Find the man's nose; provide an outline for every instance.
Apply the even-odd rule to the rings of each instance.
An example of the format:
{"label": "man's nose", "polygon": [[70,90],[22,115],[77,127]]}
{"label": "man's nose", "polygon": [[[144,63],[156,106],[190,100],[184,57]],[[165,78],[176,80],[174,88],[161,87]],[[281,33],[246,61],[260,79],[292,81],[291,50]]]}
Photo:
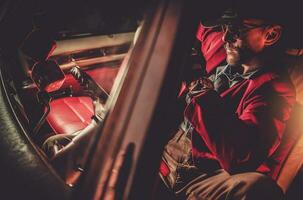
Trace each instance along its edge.
{"label": "man's nose", "polygon": [[224,42],[228,42],[232,43],[236,41],[235,36],[235,35],[230,32],[229,29],[226,29],[223,35],[222,39]]}

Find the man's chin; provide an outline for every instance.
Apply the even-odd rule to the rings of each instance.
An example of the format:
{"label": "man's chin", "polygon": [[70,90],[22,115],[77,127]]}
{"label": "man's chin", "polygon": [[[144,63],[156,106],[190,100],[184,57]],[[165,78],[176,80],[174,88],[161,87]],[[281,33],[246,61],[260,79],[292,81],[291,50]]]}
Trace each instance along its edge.
{"label": "man's chin", "polygon": [[239,59],[235,58],[236,57],[227,56],[227,59],[226,60],[229,65],[238,65],[239,63]]}

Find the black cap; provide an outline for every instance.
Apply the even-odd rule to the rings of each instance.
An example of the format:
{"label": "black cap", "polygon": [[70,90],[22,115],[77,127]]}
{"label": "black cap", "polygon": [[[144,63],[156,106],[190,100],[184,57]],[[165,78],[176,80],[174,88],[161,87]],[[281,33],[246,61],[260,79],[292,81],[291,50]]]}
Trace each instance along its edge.
{"label": "black cap", "polygon": [[220,17],[213,17],[213,19],[202,19],[202,24],[206,27],[214,27],[219,26],[225,24],[232,24],[240,22],[244,19],[260,19],[264,20],[268,23],[274,24],[278,24],[284,27],[283,33],[287,47],[292,48],[303,48],[303,27],[300,22],[302,17],[302,13],[300,4],[300,0],[289,0],[285,1],[269,0],[253,0],[249,1],[243,0],[230,0],[228,4],[225,8],[225,11],[221,13]]}
{"label": "black cap", "polygon": [[234,24],[238,22],[239,22],[240,18],[238,14],[235,9],[231,8],[228,8],[223,12],[222,16],[217,19],[213,20],[204,21],[201,22],[204,27],[211,28],[219,26],[226,24]]}
{"label": "black cap", "polygon": [[289,0],[285,2],[284,1],[266,0],[256,0],[250,1],[236,0],[232,0],[228,6],[219,18],[205,21],[201,23],[206,27],[213,27],[225,24],[231,24],[242,21],[244,19],[261,19],[266,21],[269,23],[284,25],[291,20],[291,16],[296,8],[295,3],[292,2],[295,0]]}

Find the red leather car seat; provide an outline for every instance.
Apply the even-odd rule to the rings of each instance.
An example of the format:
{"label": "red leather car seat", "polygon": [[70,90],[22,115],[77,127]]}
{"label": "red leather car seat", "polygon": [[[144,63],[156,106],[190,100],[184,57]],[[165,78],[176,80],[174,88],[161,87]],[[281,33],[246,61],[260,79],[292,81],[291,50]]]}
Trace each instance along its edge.
{"label": "red leather car seat", "polygon": [[91,122],[91,118],[94,114],[92,100],[90,97],[86,97],[82,96],[83,97],[69,97],[53,100],[50,104],[51,109],[49,115],[48,113],[47,121],[53,130],[55,134],[60,134],[73,133],[80,130],[84,128]]}
{"label": "red leather car seat", "polygon": [[[53,130],[54,134],[62,134],[73,133],[77,131],[81,130],[87,126],[91,122],[91,118],[94,114],[92,99],[86,96],[80,96],[78,97],[67,97],[53,100],[50,104],[50,112],[47,117],[47,121]],[[89,75],[109,93],[110,91],[117,73],[118,73],[119,67],[104,67],[100,68],[94,68],[96,69],[86,71]],[[80,87],[76,80],[75,80],[70,74],[66,76],[65,87],[72,86],[73,90],[77,93],[79,93]]]}

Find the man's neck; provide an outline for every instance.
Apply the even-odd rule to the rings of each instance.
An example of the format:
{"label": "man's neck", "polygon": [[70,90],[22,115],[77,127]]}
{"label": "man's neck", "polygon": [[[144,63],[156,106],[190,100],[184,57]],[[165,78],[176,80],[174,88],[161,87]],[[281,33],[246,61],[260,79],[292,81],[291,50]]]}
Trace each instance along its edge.
{"label": "man's neck", "polygon": [[243,69],[243,74],[250,73],[248,72],[255,71],[257,69],[258,69],[264,65],[264,63],[260,60],[256,59],[252,59],[252,60],[246,63],[241,65],[242,66],[244,70]]}

